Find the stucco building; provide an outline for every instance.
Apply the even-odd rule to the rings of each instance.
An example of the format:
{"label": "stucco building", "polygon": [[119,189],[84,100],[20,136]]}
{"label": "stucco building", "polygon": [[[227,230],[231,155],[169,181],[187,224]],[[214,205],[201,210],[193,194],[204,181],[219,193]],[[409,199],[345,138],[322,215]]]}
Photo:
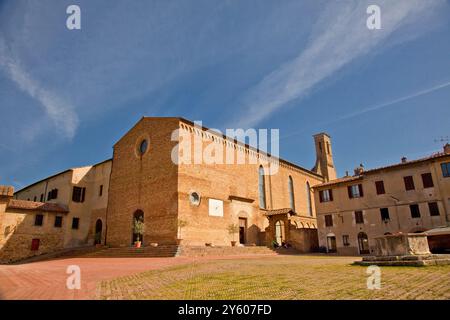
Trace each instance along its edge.
{"label": "stucco building", "polygon": [[[373,253],[375,244],[374,237],[381,236],[386,234],[423,232],[432,229],[448,226],[450,221],[450,147],[447,143],[443,151],[424,158],[410,161],[403,157],[400,163],[370,170],[366,170],[361,166],[356,169],[354,175],[333,180],[314,186],[314,192],[316,207],[320,246],[326,248],[326,252],[336,252],[340,254],[368,254]],[[444,229],[437,229],[443,231],[433,233],[445,235]]]}
{"label": "stucco building", "polygon": [[[154,118],[144,117],[114,145],[112,158],[96,165],[70,169],[35,183],[15,193],[14,200],[44,204],[49,203],[67,208],[63,218],[60,247],[69,248],[101,243],[113,247],[131,246],[137,238],[132,225],[136,219],[143,220],[146,229],[140,237],[145,247],[152,243],[165,244],[180,244],[184,246],[230,246],[233,240],[243,245],[271,245],[274,240],[278,243],[288,242],[300,251],[307,252],[318,248],[315,202],[313,187],[336,177],[331,151],[331,140],[325,132],[314,136],[317,158],[315,168],[309,170],[238,141],[235,137],[229,137],[181,118]],[[30,212],[30,225],[39,211]],[[229,232],[232,225],[237,227],[236,232]],[[31,243],[25,243],[25,247],[31,247]],[[24,251],[23,256],[31,254]]]}

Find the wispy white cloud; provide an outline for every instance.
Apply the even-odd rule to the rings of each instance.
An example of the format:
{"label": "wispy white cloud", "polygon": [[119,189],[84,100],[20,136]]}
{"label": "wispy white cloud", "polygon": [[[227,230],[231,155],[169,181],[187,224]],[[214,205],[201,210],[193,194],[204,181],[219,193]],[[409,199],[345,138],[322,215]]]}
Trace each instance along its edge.
{"label": "wispy white cloud", "polygon": [[[382,109],[396,104],[402,102],[418,97],[425,95],[450,86],[450,81],[449,81],[428,88],[420,90],[414,93],[404,96],[382,103],[355,111],[330,120],[331,121],[322,122],[315,125],[319,126],[327,126],[335,123],[353,118],[364,114]],[[288,134],[281,137],[283,139],[298,135],[298,134],[303,133],[306,129],[298,131],[292,132]]]}
{"label": "wispy white cloud", "polygon": [[[369,30],[366,26],[367,15],[366,10],[369,3],[364,1],[345,2],[341,1],[331,3],[321,15],[306,47],[296,58],[282,65],[263,79],[254,87],[248,91],[242,99],[242,112],[237,124],[241,127],[254,126],[288,103],[303,97],[325,79],[331,76],[351,62],[375,50],[387,39],[402,27],[410,25],[425,16],[429,18],[431,12],[436,12],[446,2],[442,0],[408,0],[388,1],[376,1],[381,8],[382,30]],[[400,43],[397,38],[396,44]],[[412,38],[408,36],[408,41]]]}
{"label": "wispy white cloud", "polygon": [[0,38],[0,67],[5,70],[8,76],[20,89],[38,102],[43,108],[47,116],[53,123],[59,134],[66,138],[71,138],[75,135],[79,120],[72,106],[54,92],[50,90],[33,78],[31,74],[22,66],[20,62],[10,54],[4,40]]}
{"label": "wispy white cloud", "polygon": [[430,93],[446,87],[450,87],[450,82],[446,82],[423,90],[420,90],[412,94],[408,95],[386,102],[370,107],[362,109],[352,113],[347,114],[331,121],[328,123],[333,123],[351,118],[370,112],[376,111],[395,104],[408,100]]}

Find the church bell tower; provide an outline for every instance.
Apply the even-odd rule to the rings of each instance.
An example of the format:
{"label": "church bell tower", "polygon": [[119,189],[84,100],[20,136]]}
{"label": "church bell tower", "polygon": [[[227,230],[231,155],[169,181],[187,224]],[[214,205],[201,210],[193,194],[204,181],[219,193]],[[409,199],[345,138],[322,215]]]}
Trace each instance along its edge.
{"label": "church bell tower", "polygon": [[320,133],[313,136],[314,137],[316,153],[316,162],[314,168],[311,170],[323,176],[326,182],[336,179],[336,172],[333,161],[331,142],[331,137],[326,133]]}

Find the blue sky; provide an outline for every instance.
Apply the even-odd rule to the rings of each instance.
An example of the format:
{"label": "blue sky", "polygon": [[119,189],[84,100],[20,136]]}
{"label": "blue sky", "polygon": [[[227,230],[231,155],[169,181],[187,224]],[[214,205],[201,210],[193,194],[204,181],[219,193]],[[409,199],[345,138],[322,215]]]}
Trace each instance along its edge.
{"label": "blue sky", "polygon": [[[258,0],[238,1],[198,0],[156,1],[2,0],[0,4],[0,183],[21,187],[64,169],[96,163],[111,157],[113,144],[143,116],[182,116],[192,120],[201,120],[206,126],[220,129],[241,127],[280,128],[280,152],[282,157],[308,168],[314,165],[313,134],[324,130],[332,136],[335,162],[340,176],[362,162],[368,168],[398,162],[401,157],[417,158],[439,150],[443,144],[434,140],[450,134],[450,2],[445,0],[351,1],[278,1]],[[381,7],[382,30],[368,30],[366,26],[368,4],[377,4]],[[66,9],[72,3],[81,7],[81,30],[68,30]]]}

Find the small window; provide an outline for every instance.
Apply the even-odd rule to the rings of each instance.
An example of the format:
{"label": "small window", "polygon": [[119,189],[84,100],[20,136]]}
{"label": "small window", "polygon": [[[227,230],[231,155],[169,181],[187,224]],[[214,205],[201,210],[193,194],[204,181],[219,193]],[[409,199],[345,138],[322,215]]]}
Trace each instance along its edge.
{"label": "small window", "polygon": [[363,191],[362,184],[360,184],[356,185],[348,186],[348,195],[350,199],[353,198],[358,198],[363,197]]}
{"label": "small window", "polygon": [[405,177],[404,178],[405,189],[406,191],[410,190],[414,190],[415,188],[414,181],[412,176],[407,176]]}
{"label": "small window", "polygon": [[78,187],[74,186],[73,188],[72,201],[77,202],[84,202],[85,198],[85,194],[86,188]]}
{"label": "small window", "polygon": [[55,218],[54,227],[59,228],[63,227],[62,226],[62,216],[55,216]]}
{"label": "small window", "polygon": [[320,202],[328,202],[333,201],[333,198],[332,189],[326,189],[328,190],[323,190],[319,191],[319,194]]}
{"label": "small window", "polygon": [[356,224],[364,224],[364,220],[363,213],[362,211],[355,211],[355,220]]}
{"label": "small window", "polygon": [[36,202],[37,198],[35,195],[33,201]]}
{"label": "small window", "polygon": [[35,217],[35,221],[34,225],[37,226],[42,226],[43,224],[43,215],[41,214],[36,214]]}
{"label": "small window", "polygon": [[47,200],[57,199],[58,193],[58,189],[52,189],[52,190],[48,192]]}
{"label": "small window", "polygon": [[389,209],[387,208],[380,208],[381,220],[384,222],[386,222],[390,220]]}
{"label": "small window", "polygon": [[72,221],[72,229],[79,229],[79,218],[74,217]]}
{"label": "small window", "polygon": [[44,194],[41,194],[40,197],[40,202],[43,202],[44,200]]}
{"label": "small window", "polygon": [[258,173],[259,173],[258,183],[259,197],[259,204],[260,208],[265,209],[266,209],[266,205],[265,188],[265,179],[264,174],[265,176],[264,170],[262,166],[260,166],[259,169]]}
{"label": "small window", "polygon": [[443,177],[450,177],[450,162],[446,162],[448,163],[442,163],[441,166]]}
{"label": "small window", "polygon": [[144,139],[144,140],[141,141],[139,148],[140,155],[142,155],[147,151],[148,147],[148,141]]}
{"label": "small window", "polygon": [[36,251],[39,250],[40,239],[32,239],[31,245],[31,249],[32,251]]}
{"label": "small window", "polygon": [[332,215],[325,215],[325,226],[328,227],[332,227],[333,225],[333,220]]}
{"label": "small window", "polygon": [[349,240],[349,235],[344,235],[342,236],[343,240],[343,244],[344,246],[348,246],[350,245]]}
{"label": "small window", "polygon": [[413,218],[419,218],[421,217],[419,208],[418,204],[412,204],[414,205],[410,205],[410,210],[412,219]]}
{"label": "small window", "polygon": [[198,193],[196,192],[191,192],[189,196],[189,200],[192,205],[198,206],[200,203],[200,197]]}
{"label": "small window", "polygon": [[385,192],[384,181],[380,180],[381,181],[376,181],[375,183],[376,187],[376,191],[377,195],[385,194]]}
{"label": "small window", "polygon": [[101,197],[103,193],[103,185],[100,185],[99,190],[99,197]]}
{"label": "small window", "polygon": [[425,173],[421,175],[423,184],[424,189],[425,188],[430,188],[434,187],[434,185],[431,173]]}
{"label": "small window", "polygon": [[438,216],[440,215],[439,208],[437,202],[432,202],[428,203],[429,208],[430,216]]}

